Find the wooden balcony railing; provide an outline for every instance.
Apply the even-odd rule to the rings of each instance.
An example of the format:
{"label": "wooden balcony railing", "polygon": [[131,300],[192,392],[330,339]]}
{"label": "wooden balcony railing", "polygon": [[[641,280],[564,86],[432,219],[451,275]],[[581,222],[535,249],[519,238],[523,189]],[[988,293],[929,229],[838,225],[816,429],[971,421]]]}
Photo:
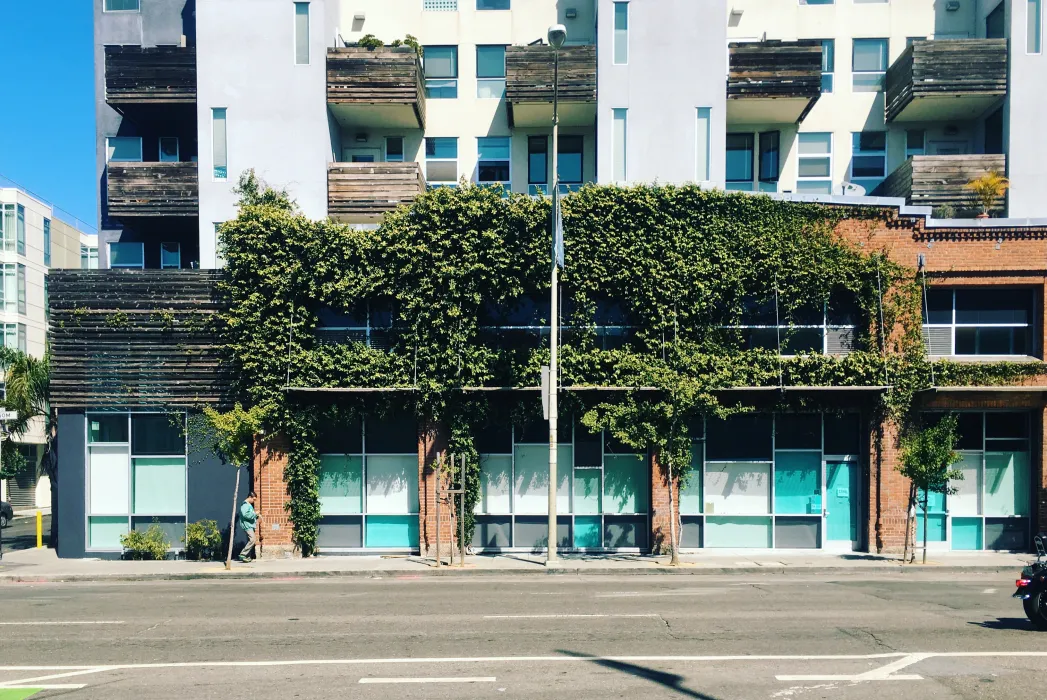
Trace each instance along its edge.
{"label": "wooden balcony railing", "polygon": [[193,162],[110,162],[107,167],[107,191],[108,215],[114,217],[140,217],[197,216],[199,212],[199,193],[198,164]]}
{"label": "wooden balcony railing", "polygon": [[728,121],[732,123],[794,123],[802,120],[821,96],[821,42],[817,40],[788,41],[772,41],[729,43],[729,70],[727,83]]}
{"label": "wooden balcony railing", "polygon": [[[890,174],[871,194],[877,196],[904,198],[908,204],[933,207],[949,206],[959,215],[969,216],[977,213],[978,205],[975,201],[971,190],[966,186],[969,181],[993,170],[1003,173],[1006,168],[1006,156],[1001,154],[980,155],[919,155],[910,157],[906,162]],[[1005,204],[1004,198],[1000,198],[994,211],[1003,211]]]}
{"label": "wooden balcony railing", "polygon": [[328,171],[328,213],[332,218],[349,222],[360,222],[375,221],[402,204],[408,203],[425,190],[425,184],[420,165],[415,162],[390,163],[330,163]]}
{"label": "wooden balcony railing", "polygon": [[[548,45],[508,46],[506,52],[506,99],[510,126],[547,126],[551,124],[554,74],[554,49]],[[596,47],[592,45],[566,46],[559,51],[558,98],[560,105],[560,123],[567,126],[591,126],[595,117],[597,86],[597,70]]]}
{"label": "wooden balcony railing", "polygon": [[195,48],[181,47],[105,46],[105,95],[107,103],[113,106],[144,104],[158,104],[165,105],[182,104],[195,105],[197,92]]}
{"label": "wooden balcony railing", "polygon": [[424,129],[426,107],[423,70],[419,57],[412,47],[382,47],[374,49],[355,46],[340,48],[329,48],[327,56],[327,100],[336,116],[347,126],[386,126]]}

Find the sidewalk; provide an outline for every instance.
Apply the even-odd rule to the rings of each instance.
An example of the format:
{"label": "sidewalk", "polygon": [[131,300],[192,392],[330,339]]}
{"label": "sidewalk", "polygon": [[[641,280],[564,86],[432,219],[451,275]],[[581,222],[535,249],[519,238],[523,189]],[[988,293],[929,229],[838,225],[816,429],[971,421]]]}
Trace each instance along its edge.
{"label": "sidewalk", "polygon": [[785,552],[753,554],[724,552],[683,555],[680,567],[668,567],[668,557],[637,555],[564,555],[556,568],[546,568],[543,555],[513,554],[469,556],[465,567],[436,566],[434,561],[417,556],[323,556],[306,559],[271,559],[245,564],[234,561],[232,571],[226,571],[222,562],[159,561],[146,562],[87,559],[58,559],[53,549],[29,549],[5,554],[0,563],[0,583],[27,582],[174,580],[246,578],[353,577],[484,576],[551,575],[660,575],[789,574],[903,574],[916,572],[957,573],[1016,573],[1034,556],[993,553],[935,553],[926,565],[901,566],[898,558],[865,554],[791,553]]}

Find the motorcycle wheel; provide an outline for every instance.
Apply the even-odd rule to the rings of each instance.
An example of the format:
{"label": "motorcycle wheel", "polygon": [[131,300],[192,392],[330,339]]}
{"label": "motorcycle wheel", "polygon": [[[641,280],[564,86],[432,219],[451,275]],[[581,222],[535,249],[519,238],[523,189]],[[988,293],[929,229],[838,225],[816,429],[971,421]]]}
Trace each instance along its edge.
{"label": "motorcycle wheel", "polygon": [[1047,630],[1047,592],[1041,591],[1031,595],[1029,598],[1023,601],[1023,605],[1027,616],[1035,628],[1042,630]]}

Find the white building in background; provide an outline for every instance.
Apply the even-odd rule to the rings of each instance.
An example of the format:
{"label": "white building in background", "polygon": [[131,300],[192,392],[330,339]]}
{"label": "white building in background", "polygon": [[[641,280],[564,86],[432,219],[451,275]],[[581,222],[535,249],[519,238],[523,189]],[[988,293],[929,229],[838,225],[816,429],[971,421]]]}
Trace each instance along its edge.
{"label": "white building in background", "polygon": [[[45,353],[48,318],[47,303],[47,276],[50,268],[80,268],[81,259],[81,230],[58,218],[53,207],[20,188],[4,187],[0,189],[0,264],[2,268],[2,283],[0,287],[0,318],[3,345],[42,359]],[[39,472],[44,440],[42,421],[33,431],[20,440],[23,454],[34,468],[14,479],[0,481],[3,492],[1,498],[14,504],[15,508],[50,507],[50,485],[47,477]]]}

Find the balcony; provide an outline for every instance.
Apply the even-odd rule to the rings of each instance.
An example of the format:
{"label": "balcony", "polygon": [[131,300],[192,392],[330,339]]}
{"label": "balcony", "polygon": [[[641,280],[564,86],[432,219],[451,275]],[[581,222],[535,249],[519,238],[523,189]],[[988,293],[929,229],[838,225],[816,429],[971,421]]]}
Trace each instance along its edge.
{"label": "balcony", "polygon": [[888,69],[885,80],[885,114],[887,122],[912,122],[957,121],[975,119],[988,111],[1007,94],[1008,47],[1005,39],[915,40]]}
{"label": "balcony", "polygon": [[822,53],[821,42],[815,39],[789,42],[774,41],[729,43],[729,70],[727,82],[727,120],[730,125],[745,124],[797,123],[803,120],[821,95],[821,75]]}
{"label": "balcony", "polygon": [[198,163],[189,162],[110,162],[107,167],[107,200],[109,216],[118,218],[137,217],[196,217],[199,211]]}
{"label": "balcony", "polygon": [[195,106],[197,93],[195,48],[175,47],[105,46],[105,95],[107,104],[117,109],[135,105],[184,105]]}
{"label": "balcony", "polygon": [[415,162],[387,163],[331,163],[328,167],[328,212],[333,219],[348,223],[371,223],[379,221],[384,215],[402,204],[408,204],[419,194],[425,191],[425,183],[420,165]]}
{"label": "balcony", "polygon": [[[548,45],[508,46],[505,54],[506,72],[506,99],[509,127],[551,127],[553,110],[554,50]],[[561,126],[593,126],[596,116],[597,66],[595,45],[567,46],[559,51],[558,113]]]}
{"label": "balcony", "polygon": [[327,56],[327,101],[334,116],[342,127],[404,129],[424,129],[426,112],[424,81],[421,61],[414,49],[409,46],[370,48],[353,46],[341,48],[329,48]]}
{"label": "balcony", "polygon": [[[934,207],[949,206],[959,214],[972,215],[978,208],[966,183],[994,169],[1002,174],[1006,168],[1006,156],[1001,154],[982,155],[919,155],[910,157],[905,163],[889,175],[871,194],[877,196],[905,198],[907,204]],[[1001,197],[993,211],[1004,211],[1005,202]]]}

